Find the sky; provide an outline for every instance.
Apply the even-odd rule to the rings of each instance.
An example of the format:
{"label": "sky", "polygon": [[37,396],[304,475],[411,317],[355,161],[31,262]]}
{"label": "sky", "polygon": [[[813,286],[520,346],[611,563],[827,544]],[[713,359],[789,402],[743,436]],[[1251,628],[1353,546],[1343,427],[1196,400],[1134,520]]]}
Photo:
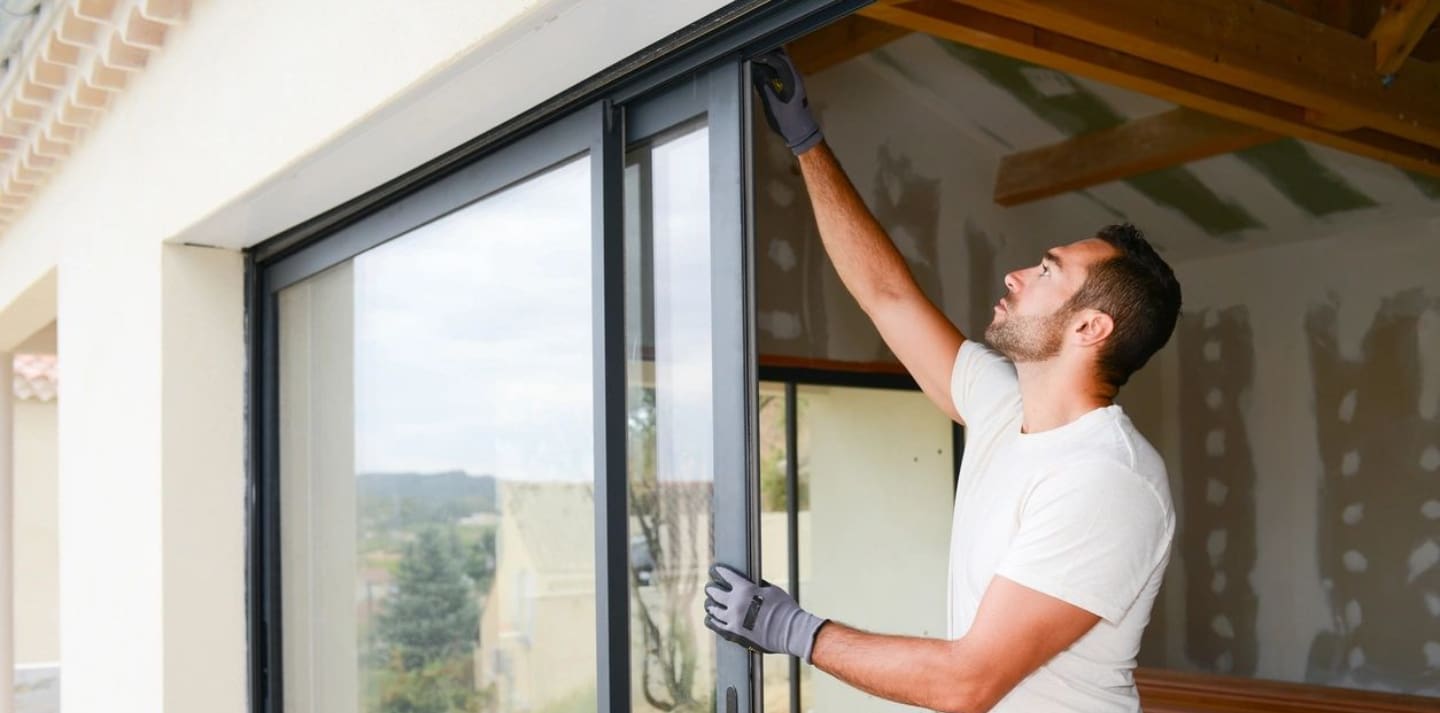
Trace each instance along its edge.
{"label": "sky", "polygon": [[[582,156],[523,181],[365,253],[353,260],[355,472],[432,472],[457,469],[509,479],[552,481],[591,481],[594,469],[590,159]],[[711,438],[707,133],[702,128],[657,145],[652,152],[654,231],[657,412],[661,430],[658,459],[663,476],[684,479],[708,478]],[[640,337],[633,329],[627,336],[627,355],[639,354]],[[319,407],[312,418],[345,417]]]}

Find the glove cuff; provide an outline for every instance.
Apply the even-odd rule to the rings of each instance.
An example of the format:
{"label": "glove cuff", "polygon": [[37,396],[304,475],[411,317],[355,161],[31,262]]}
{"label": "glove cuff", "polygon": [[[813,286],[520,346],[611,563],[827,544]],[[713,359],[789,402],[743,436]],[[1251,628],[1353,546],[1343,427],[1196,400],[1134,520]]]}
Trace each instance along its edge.
{"label": "glove cuff", "polygon": [[812,658],[814,645],[820,628],[829,620],[812,615],[807,612],[801,611],[802,616],[798,617],[795,623],[798,629],[792,641],[799,643],[801,650],[793,653],[808,665],[813,665]]}
{"label": "glove cuff", "polygon": [[804,153],[822,141],[824,137],[818,125],[814,129],[814,130],[801,139],[794,143],[789,145],[793,153],[798,156]]}

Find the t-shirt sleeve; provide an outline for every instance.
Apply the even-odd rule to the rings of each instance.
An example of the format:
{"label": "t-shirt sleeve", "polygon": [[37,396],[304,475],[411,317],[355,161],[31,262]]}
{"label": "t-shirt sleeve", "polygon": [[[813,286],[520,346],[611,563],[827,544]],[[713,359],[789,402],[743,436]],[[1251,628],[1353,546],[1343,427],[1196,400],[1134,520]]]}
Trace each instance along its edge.
{"label": "t-shirt sleeve", "polygon": [[968,426],[974,427],[985,421],[1008,402],[1018,402],[1019,396],[1018,378],[1013,363],[997,352],[982,343],[967,339],[961,344],[951,376],[951,396],[957,412]]}
{"label": "t-shirt sleeve", "polygon": [[1079,464],[1041,479],[1028,495],[1022,509],[1019,528],[996,573],[1022,585],[1089,611],[1114,624],[1124,616],[1168,551],[1174,525],[1173,518],[1152,488],[1134,473],[1118,463]]}

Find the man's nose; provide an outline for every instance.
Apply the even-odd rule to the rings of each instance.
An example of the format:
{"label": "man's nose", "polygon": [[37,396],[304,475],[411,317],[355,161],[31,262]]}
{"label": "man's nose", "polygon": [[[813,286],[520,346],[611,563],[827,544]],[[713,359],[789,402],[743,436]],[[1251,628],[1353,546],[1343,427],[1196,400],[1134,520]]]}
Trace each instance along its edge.
{"label": "man's nose", "polygon": [[1006,288],[1012,293],[1017,292],[1020,286],[1019,271],[1013,271],[1006,274],[1003,281]]}

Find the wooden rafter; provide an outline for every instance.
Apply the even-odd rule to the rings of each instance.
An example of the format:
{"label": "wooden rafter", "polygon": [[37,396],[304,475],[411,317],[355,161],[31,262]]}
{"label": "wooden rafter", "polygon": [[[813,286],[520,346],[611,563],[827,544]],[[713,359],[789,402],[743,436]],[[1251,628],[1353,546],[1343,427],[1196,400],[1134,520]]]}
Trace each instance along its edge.
{"label": "wooden rafter", "polygon": [[786,49],[799,70],[804,74],[812,74],[883,46],[910,33],[909,30],[858,15],[852,15],[805,36],[787,45]]}
{"label": "wooden rafter", "polygon": [[1375,50],[1369,40],[1260,0],[964,0],[967,5],[1006,18],[1103,46],[1120,48],[1134,57],[1260,94],[1422,144],[1440,148],[1440,67],[1416,63],[1385,86],[1373,72]]}
{"label": "wooden rafter", "polygon": [[1277,139],[1273,133],[1184,108],[1180,108],[1133,121],[1114,128],[1082,135],[1056,144],[1009,155],[1002,159],[996,178],[994,201],[1003,206],[1012,206],[1212,156],[1235,151]]}
{"label": "wooden rafter", "polygon": [[1391,75],[1396,72],[1440,13],[1440,0],[1388,0],[1383,5],[1384,11],[1371,31],[1369,36],[1375,47],[1375,68],[1381,75]]}
{"label": "wooden rafter", "polygon": [[[1318,116],[1326,116],[1331,127],[1355,126],[1352,115],[1336,116],[1265,93],[1240,87],[1116,49],[1127,44],[1101,44],[948,0],[920,0],[913,2],[869,6],[860,12],[874,19],[959,42],[1153,96],[1212,115],[1285,136],[1292,136],[1422,173],[1440,176],[1440,149],[1370,128],[1339,130],[1311,123]],[[1368,56],[1359,73],[1371,75]]]}

